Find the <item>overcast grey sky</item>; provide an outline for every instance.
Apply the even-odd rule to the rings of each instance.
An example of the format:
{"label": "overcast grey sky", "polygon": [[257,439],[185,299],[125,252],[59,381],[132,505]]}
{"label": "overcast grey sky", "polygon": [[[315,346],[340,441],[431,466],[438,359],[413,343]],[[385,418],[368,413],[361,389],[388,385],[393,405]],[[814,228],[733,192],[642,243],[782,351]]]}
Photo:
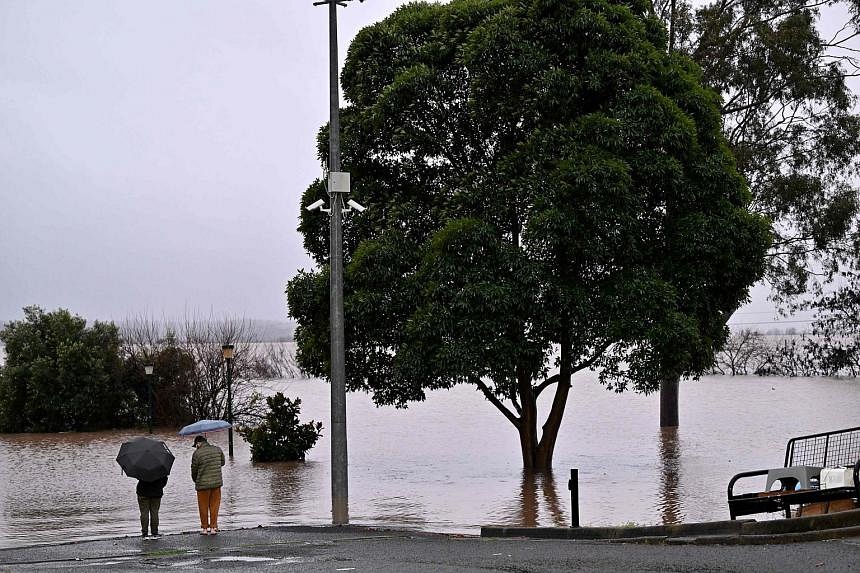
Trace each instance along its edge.
{"label": "overcast grey sky", "polygon": [[[4,0],[0,2],[0,321],[21,317],[21,307],[35,303],[49,310],[62,307],[91,319],[120,319],[137,314],[181,316],[187,311],[286,320],[284,284],[301,267],[311,267],[297,232],[299,195],[321,169],[315,156],[314,137],[328,117],[328,11],[307,0]],[[354,33],[391,13],[401,0],[368,0],[339,10],[341,60]]]}
{"label": "overcast grey sky", "polygon": [[[310,268],[297,229],[300,192],[322,171],[315,157],[314,137],[328,117],[328,7],[314,7],[312,0],[0,0],[0,321],[20,318],[23,305],[37,304],[51,311],[61,306],[90,319],[121,319],[140,314],[180,317],[187,312],[286,320],[285,283],[301,268]],[[391,13],[404,0],[370,0],[339,9],[341,61],[355,32]],[[767,289],[757,288],[753,309],[761,312]]]}

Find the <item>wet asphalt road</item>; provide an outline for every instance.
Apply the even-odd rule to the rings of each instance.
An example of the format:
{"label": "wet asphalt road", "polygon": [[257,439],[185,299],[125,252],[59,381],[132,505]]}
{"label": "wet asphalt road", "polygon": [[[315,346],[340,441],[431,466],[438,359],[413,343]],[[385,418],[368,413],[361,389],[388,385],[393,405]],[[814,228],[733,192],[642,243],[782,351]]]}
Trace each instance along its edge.
{"label": "wet asphalt road", "polygon": [[346,527],[340,528],[268,527],[247,530],[227,531],[208,537],[193,533],[166,535],[159,539],[123,538],[0,550],[0,571],[134,571],[177,570],[336,572],[475,572],[498,571],[514,573],[567,571],[670,572],[860,572],[860,538],[777,545],[656,545],[558,540],[492,539]]}

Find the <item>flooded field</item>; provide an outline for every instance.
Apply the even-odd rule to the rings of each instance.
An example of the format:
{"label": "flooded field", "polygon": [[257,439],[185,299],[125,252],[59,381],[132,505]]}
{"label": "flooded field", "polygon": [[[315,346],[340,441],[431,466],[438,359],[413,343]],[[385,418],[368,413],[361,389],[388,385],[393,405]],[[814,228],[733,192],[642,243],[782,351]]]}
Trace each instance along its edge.
{"label": "flooded field", "polygon": [[[532,476],[522,473],[516,432],[478,392],[468,387],[431,394],[427,401],[405,410],[377,409],[366,395],[348,396],[348,419],[350,522],[361,525],[477,534],[481,525],[567,525],[570,520],[569,469],[578,467],[580,480],[580,518],[582,525],[653,524],[726,519],[726,482],[738,471],[782,465],[785,443],[790,436],[860,425],[860,382],[851,380],[714,377],[681,384],[681,429],[661,432],[658,426],[658,397],[606,392],[591,375],[578,376],[557,447],[553,474]],[[0,436],[0,547],[136,534],[139,529],[133,479],[123,476],[115,460],[119,445],[141,431]],[[225,466],[221,524],[226,529],[278,524],[324,525],[331,522],[328,426],[329,386],[318,380],[281,381],[268,388],[302,399],[302,420],[316,419],[325,423],[324,435],[303,463],[251,464],[248,445],[236,435],[234,458]],[[177,457],[161,509],[161,532],[193,531],[198,526],[193,485],[190,478],[191,439],[177,436],[175,428],[158,428],[155,435],[166,441]],[[215,433],[209,438],[226,451],[227,433]]]}

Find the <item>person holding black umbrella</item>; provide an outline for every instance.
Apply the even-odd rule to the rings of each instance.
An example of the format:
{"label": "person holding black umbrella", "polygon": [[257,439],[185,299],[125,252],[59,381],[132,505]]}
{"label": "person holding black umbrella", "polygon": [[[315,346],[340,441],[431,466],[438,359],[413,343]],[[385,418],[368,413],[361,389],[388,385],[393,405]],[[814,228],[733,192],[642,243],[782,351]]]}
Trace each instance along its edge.
{"label": "person holding black umbrella", "polygon": [[116,460],[125,474],[139,480],[136,489],[139,505],[142,536],[146,538],[149,531],[154,539],[159,537],[158,529],[159,525],[159,510],[164,488],[175,458],[164,442],[145,437],[139,437],[122,444]]}
{"label": "person holding black umbrella", "polygon": [[143,538],[147,538],[147,531],[151,532],[150,538],[156,539],[160,537],[158,530],[159,526],[159,510],[164,488],[168,480],[167,475],[153,481],[147,481],[139,480],[137,485],[136,490],[140,512],[140,519]]}

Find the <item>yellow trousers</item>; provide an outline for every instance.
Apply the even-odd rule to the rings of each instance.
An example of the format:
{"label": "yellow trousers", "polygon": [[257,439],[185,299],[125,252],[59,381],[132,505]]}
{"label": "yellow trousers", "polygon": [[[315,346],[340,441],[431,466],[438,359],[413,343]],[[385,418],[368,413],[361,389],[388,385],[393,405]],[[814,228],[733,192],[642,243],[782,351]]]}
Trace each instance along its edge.
{"label": "yellow trousers", "polygon": [[218,529],[218,514],[220,506],[221,496],[221,487],[197,491],[197,497],[200,520],[202,529]]}

